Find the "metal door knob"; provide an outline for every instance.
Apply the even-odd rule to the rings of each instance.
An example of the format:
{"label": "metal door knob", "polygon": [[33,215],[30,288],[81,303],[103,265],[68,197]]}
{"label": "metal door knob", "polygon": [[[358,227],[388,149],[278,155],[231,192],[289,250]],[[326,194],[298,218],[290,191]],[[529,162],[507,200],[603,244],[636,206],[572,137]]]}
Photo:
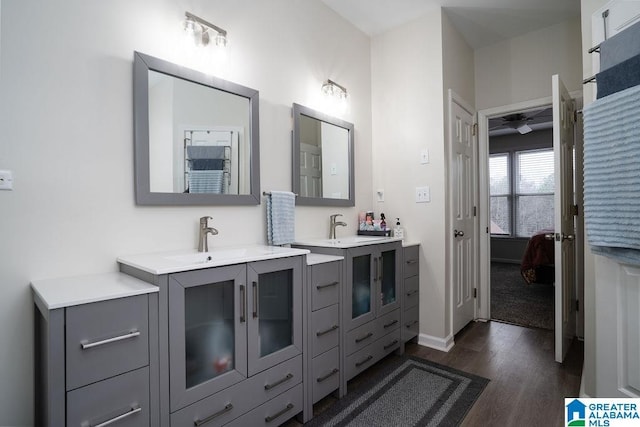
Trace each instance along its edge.
{"label": "metal door knob", "polygon": [[463,237],[464,235],[464,231],[460,230],[461,231],[455,230],[454,231],[454,237]]}
{"label": "metal door knob", "polygon": [[546,240],[554,240],[555,234],[553,233],[547,233],[549,234],[545,234],[544,236]]}
{"label": "metal door knob", "polygon": [[562,241],[569,240],[569,241],[573,241],[575,239],[575,235],[571,234],[566,234],[562,233]]}

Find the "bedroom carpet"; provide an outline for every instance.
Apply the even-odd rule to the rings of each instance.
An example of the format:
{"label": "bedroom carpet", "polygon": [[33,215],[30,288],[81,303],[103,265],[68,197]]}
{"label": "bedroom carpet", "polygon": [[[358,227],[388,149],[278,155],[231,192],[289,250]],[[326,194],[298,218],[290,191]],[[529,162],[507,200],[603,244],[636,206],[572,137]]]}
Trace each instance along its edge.
{"label": "bedroom carpet", "polygon": [[529,285],[525,282],[520,273],[520,266],[515,264],[491,262],[491,319],[522,326],[554,330],[554,285],[550,285],[537,283]]}
{"label": "bedroom carpet", "polygon": [[416,357],[391,355],[381,362],[380,370],[366,380],[352,387],[353,381],[349,386],[349,393],[305,425],[310,427],[331,426],[351,427],[426,426],[458,426],[490,380]]}

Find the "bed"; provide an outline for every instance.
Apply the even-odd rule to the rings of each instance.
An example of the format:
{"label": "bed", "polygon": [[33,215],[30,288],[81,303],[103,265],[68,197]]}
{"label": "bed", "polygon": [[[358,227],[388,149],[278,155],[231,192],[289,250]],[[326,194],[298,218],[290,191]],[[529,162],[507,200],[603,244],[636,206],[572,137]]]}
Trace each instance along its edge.
{"label": "bed", "polygon": [[550,284],[554,282],[555,271],[554,264],[554,241],[545,238],[545,234],[553,233],[553,230],[540,230],[529,239],[521,264],[521,275],[527,284],[539,283]]}

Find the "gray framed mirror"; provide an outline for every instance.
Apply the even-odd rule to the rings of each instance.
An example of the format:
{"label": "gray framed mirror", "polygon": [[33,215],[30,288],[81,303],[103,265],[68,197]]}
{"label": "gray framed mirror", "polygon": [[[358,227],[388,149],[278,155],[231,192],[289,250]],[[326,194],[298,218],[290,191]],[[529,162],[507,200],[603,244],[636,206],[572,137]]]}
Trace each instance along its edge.
{"label": "gray framed mirror", "polygon": [[258,91],[135,51],[134,58],[134,113],[135,183],[136,203],[142,205],[260,205],[259,137],[259,95]]}
{"label": "gray framed mirror", "polygon": [[294,121],[293,140],[293,155],[292,184],[293,191],[297,194],[296,204],[300,205],[321,206],[355,206],[354,161],[354,124],[327,115],[299,104],[293,104],[293,117]]}

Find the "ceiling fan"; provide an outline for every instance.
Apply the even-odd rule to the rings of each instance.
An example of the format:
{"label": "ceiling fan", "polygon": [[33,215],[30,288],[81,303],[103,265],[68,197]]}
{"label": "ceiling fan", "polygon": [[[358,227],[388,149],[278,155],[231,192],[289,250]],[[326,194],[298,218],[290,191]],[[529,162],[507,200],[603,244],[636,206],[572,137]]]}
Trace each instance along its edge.
{"label": "ceiling fan", "polygon": [[547,109],[521,113],[515,113],[492,119],[490,119],[490,126],[489,131],[496,130],[502,128],[508,128],[516,130],[521,134],[527,134],[533,130],[528,124],[538,124],[551,121],[551,109],[547,108]]}

